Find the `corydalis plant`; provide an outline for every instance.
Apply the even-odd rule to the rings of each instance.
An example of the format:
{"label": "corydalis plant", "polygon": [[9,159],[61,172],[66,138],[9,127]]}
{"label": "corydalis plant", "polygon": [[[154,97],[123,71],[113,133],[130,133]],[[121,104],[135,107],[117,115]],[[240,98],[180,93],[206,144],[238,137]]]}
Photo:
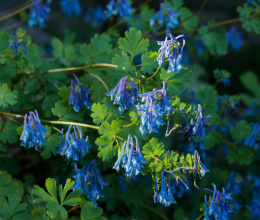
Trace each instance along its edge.
{"label": "corydalis plant", "polygon": [[74,176],[75,180],[75,182],[73,186],[73,190],[78,190],[79,188],[82,192],[82,194],[85,194],[89,200],[95,204],[95,208],[97,206],[97,202],[96,202],[100,197],[104,197],[104,196],[101,191],[103,190],[103,186],[106,186],[110,184],[106,183],[99,173],[95,163],[95,159],[89,164],[88,168],[83,167],[83,169],[78,169],[76,164],[75,162],[75,166],[76,176]]}
{"label": "corydalis plant", "polygon": [[74,17],[73,16],[74,13],[77,17],[78,16],[80,15],[82,11],[80,3],[78,0],[61,0],[60,3],[61,7],[61,11],[65,13],[70,17]]}
{"label": "corydalis plant", "polygon": [[162,118],[165,112],[168,116],[170,113],[174,108],[171,106],[169,101],[166,95],[165,83],[163,80],[163,88],[160,90],[154,89],[153,91],[149,92],[139,95],[142,99],[142,102],[145,102],[145,104],[141,104],[136,105],[137,110],[141,113],[140,123],[141,123],[139,130],[142,135],[146,134],[150,134],[153,130],[156,133],[158,133],[159,126],[165,124]]}
{"label": "corydalis plant", "polygon": [[185,39],[183,39],[183,41],[182,46],[178,41],[177,39],[185,37],[183,36],[185,35],[180,35],[175,38],[171,33],[169,41],[167,36],[165,40],[166,41],[157,41],[158,45],[161,46],[158,52],[159,54],[160,55],[156,59],[161,67],[164,61],[164,58],[169,61],[169,66],[167,70],[168,74],[170,72],[175,72],[179,73],[182,68],[183,67],[181,63],[182,59],[182,55],[183,49],[185,45]]}
{"label": "corydalis plant", "polygon": [[22,44],[23,44],[23,48],[22,50],[24,55],[26,55],[27,51],[26,50],[26,45],[27,41],[23,39],[24,35],[24,34],[17,33],[15,32],[10,33],[14,35],[8,47],[8,49],[14,48],[13,51],[13,55],[16,56],[18,51],[19,46]]}
{"label": "corydalis plant", "polygon": [[[118,158],[113,168],[119,171],[120,167],[120,165],[124,168],[126,172],[126,176],[130,177],[134,177],[140,173],[142,173],[143,163],[147,163],[147,162],[144,158],[140,150],[137,137],[135,135],[136,143],[136,156],[134,153],[134,148],[133,139],[129,134],[128,139],[128,140],[124,142],[120,153]],[[129,144],[131,144],[130,150],[129,148]]]}
{"label": "corydalis plant", "polygon": [[115,88],[106,94],[109,96],[111,96],[111,101],[115,100],[114,101],[113,104],[115,104],[119,105],[118,110],[119,115],[123,115],[122,114],[125,110],[129,110],[131,107],[136,105],[136,101],[138,96],[139,91],[138,90],[138,86],[134,84],[134,80],[132,78],[131,80],[133,81],[128,81],[127,78],[128,76],[121,78],[119,82]]}
{"label": "corydalis plant", "polygon": [[84,107],[90,109],[92,105],[91,104],[89,101],[88,95],[92,92],[88,90],[81,84],[81,83],[75,74],[73,74],[76,80],[77,81],[71,80],[71,90],[69,100],[69,105],[73,105],[73,108],[75,112],[77,112]]}
{"label": "corydalis plant", "polygon": [[112,15],[118,15],[122,17],[126,20],[127,20],[131,17],[130,16],[134,9],[131,6],[128,1],[129,0],[111,0],[107,5],[107,11],[105,11],[105,15],[106,13],[107,17],[110,17]]}
{"label": "corydalis plant", "polygon": [[27,114],[25,115],[24,120],[24,125],[22,134],[20,138],[21,142],[21,146],[23,146],[26,148],[31,148],[35,146],[35,150],[41,152],[41,145],[46,145],[45,140],[44,142],[45,134],[49,132],[48,130],[47,130],[43,127],[39,118],[37,110],[35,110],[35,113],[31,111],[29,112],[28,121],[27,118]]}
{"label": "corydalis plant", "polygon": [[74,131],[71,135],[71,131],[72,125],[70,125],[68,130],[65,136],[65,141],[64,143],[63,136],[63,128],[61,131],[61,135],[62,135],[61,139],[61,143],[57,152],[59,154],[67,157],[67,159],[71,159],[75,161],[79,161],[82,156],[82,159],[87,152],[88,154],[88,149],[92,146],[87,143],[88,138],[87,136],[85,141],[83,138],[82,133],[82,128],[77,126],[75,127],[74,125],[73,128]]}

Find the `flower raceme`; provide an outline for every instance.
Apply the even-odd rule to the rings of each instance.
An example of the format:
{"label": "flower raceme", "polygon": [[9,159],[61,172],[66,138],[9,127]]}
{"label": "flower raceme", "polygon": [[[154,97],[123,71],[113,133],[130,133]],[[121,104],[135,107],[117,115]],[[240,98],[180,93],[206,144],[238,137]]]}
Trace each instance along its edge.
{"label": "flower raceme", "polygon": [[[126,176],[130,177],[134,177],[140,173],[142,173],[143,163],[147,163],[147,162],[144,158],[140,150],[137,137],[135,135],[136,143],[136,156],[134,153],[134,148],[133,139],[129,134],[128,139],[128,140],[124,142],[120,153],[118,158],[115,164],[114,165],[113,169],[116,169],[118,172],[120,168],[120,165],[124,168],[126,172]],[[129,148],[129,144],[131,144],[130,150]]]}
{"label": "flower raceme", "polygon": [[61,139],[61,143],[57,152],[59,154],[67,157],[67,159],[71,159],[75,161],[79,161],[82,156],[83,158],[85,154],[88,153],[88,148],[90,148],[92,146],[87,143],[88,138],[87,136],[85,141],[83,138],[82,133],[82,128],[77,126],[75,127],[74,125],[73,128],[74,131],[71,135],[71,131],[72,125],[70,125],[68,130],[65,136],[65,141],[64,143],[63,136],[63,128],[61,132],[62,137]]}
{"label": "flower raceme", "polygon": [[75,180],[75,182],[73,186],[73,190],[78,190],[79,188],[82,192],[82,194],[85,194],[89,200],[95,204],[95,207],[97,207],[97,202],[96,202],[100,197],[104,197],[104,196],[101,191],[103,190],[103,186],[106,186],[110,184],[106,183],[99,173],[97,167],[94,160],[89,164],[88,168],[83,167],[83,169],[78,169],[76,164],[75,162],[75,167],[76,175],[74,176]]}
{"label": "flower raceme", "polygon": [[23,39],[23,35],[21,36],[15,32],[10,33],[14,35],[8,47],[8,49],[10,49],[14,47],[13,54],[15,56],[17,55],[19,46],[22,44],[23,44],[23,48],[22,50],[24,55],[26,55],[27,51],[26,50],[26,45],[27,41]]}
{"label": "flower raceme", "polygon": [[165,57],[169,62],[169,66],[167,70],[168,73],[173,71],[179,73],[182,68],[183,67],[181,63],[182,59],[182,55],[183,49],[185,45],[185,39],[183,39],[183,41],[182,46],[178,41],[177,39],[185,37],[183,36],[185,35],[180,35],[175,38],[171,33],[169,41],[167,36],[165,40],[166,41],[157,41],[158,45],[161,46],[158,52],[160,54],[159,55],[156,60],[158,61],[160,67],[162,65]]}
{"label": "flower raceme", "polygon": [[35,110],[35,113],[31,111],[30,111],[27,119],[27,114],[25,115],[24,120],[24,126],[22,134],[20,138],[21,142],[21,146],[23,146],[26,148],[31,148],[35,146],[35,150],[41,152],[41,144],[46,145],[45,140],[44,142],[45,134],[49,132],[49,131],[44,128],[41,124],[41,122],[39,118],[37,110]]}
{"label": "flower raceme", "polygon": [[146,134],[150,134],[153,130],[156,133],[158,133],[159,126],[165,124],[162,118],[165,112],[168,116],[170,113],[174,108],[171,106],[169,101],[166,95],[165,83],[163,80],[163,88],[160,90],[154,89],[153,91],[149,92],[139,95],[142,99],[142,102],[146,101],[145,102],[145,103],[140,105],[140,104],[136,105],[137,110],[141,113],[141,117],[140,120],[141,124],[139,128],[139,130],[142,135]]}
{"label": "flower raceme", "polygon": [[260,124],[256,123],[255,122],[253,129],[248,137],[245,141],[244,144],[249,147],[252,148],[254,145],[256,141],[256,139],[260,132]]}
{"label": "flower raceme", "polygon": [[36,26],[34,25],[39,24],[41,28],[46,26],[45,23],[46,20],[49,20],[48,15],[51,9],[48,4],[45,4],[43,3],[39,0],[33,0],[31,1],[35,4],[30,8],[30,14],[28,24],[31,27]]}
{"label": "flower raceme", "polygon": [[69,100],[69,105],[73,105],[73,108],[75,112],[77,112],[84,107],[87,108],[91,108],[92,105],[91,104],[89,101],[88,95],[92,92],[88,90],[81,84],[81,83],[75,74],[73,74],[76,80],[77,81],[71,80],[71,90]]}
{"label": "flower raceme", "polygon": [[110,17],[112,15],[118,15],[122,17],[126,20],[128,20],[129,19],[132,12],[134,10],[129,3],[128,0],[112,0],[107,4],[106,9],[107,7],[107,11],[105,11],[105,15],[106,13],[107,17]]}
{"label": "flower raceme", "polygon": [[77,17],[78,16],[80,15],[82,11],[81,6],[79,0],[61,0],[60,3],[61,7],[61,11],[65,13],[70,17],[74,17],[73,16],[74,13]]}
{"label": "flower raceme", "polygon": [[115,104],[119,105],[118,110],[119,115],[123,115],[122,114],[125,110],[129,110],[131,107],[136,105],[136,101],[139,93],[138,86],[134,84],[134,82],[132,78],[131,81],[128,81],[127,78],[128,76],[121,78],[119,82],[115,88],[106,94],[109,96],[111,96],[111,101],[115,100],[114,101],[113,104]]}

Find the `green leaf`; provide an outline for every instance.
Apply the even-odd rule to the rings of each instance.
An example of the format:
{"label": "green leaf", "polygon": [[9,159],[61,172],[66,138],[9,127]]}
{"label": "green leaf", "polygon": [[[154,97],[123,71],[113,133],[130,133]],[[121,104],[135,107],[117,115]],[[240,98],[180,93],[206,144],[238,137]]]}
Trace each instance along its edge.
{"label": "green leaf", "polygon": [[234,128],[233,126],[230,130],[230,132],[233,138],[236,142],[238,142],[242,140],[248,135],[249,135],[251,131],[250,129],[250,125],[244,120],[243,120],[239,122],[238,122]]}
{"label": "green leaf", "polygon": [[191,71],[190,71],[186,68],[182,68],[182,69],[179,73],[173,72],[167,73],[167,71],[163,69],[161,71],[160,77],[165,83],[167,87],[167,91],[172,95],[179,95],[186,90],[186,88],[185,84],[187,84],[191,82],[192,78],[193,75]]}
{"label": "green leaf", "polygon": [[98,125],[102,123],[109,115],[109,113],[106,106],[103,104],[98,103],[97,105],[96,103],[92,105],[92,109],[90,109],[94,112],[91,115],[91,116],[93,119],[94,123]]}
{"label": "green leaf", "polygon": [[111,126],[108,122],[102,123],[104,124],[100,127],[99,132],[99,134],[103,136],[101,137],[107,140],[110,141],[114,140],[114,138],[116,135],[121,129],[118,121],[112,121],[112,122]]}
{"label": "green leaf", "polygon": [[35,44],[33,44],[28,46],[27,47],[27,53],[26,58],[28,61],[28,65],[33,66],[33,68],[34,69],[35,69],[34,67],[38,67],[41,66],[42,61],[41,60],[41,54],[42,54],[39,47]]}
{"label": "green leaf", "polygon": [[227,158],[229,163],[232,163],[237,162],[241,165],[248,165],[252,163],[254,154],[248,147],[242,145],[238,148],[237,149],[236,145],[230,145],[227,147],[228,151]]}
{"label": "green leaf", "polygon": [[3,84],[0,83],[0,108],[5,108],[9,106],[7,105],[13,105],[17,103],[17,91],[12,91],[8,88],[8,84],[5,83]]}
{"label": "green leaf", "polygon": [[41,207],[35,208],[32,210],[32,220],[48,220],[47,213],[46,214],[46,210],[43,206],[39,206]]}
{"label": "green leaf", "polygon": [[[94,203],[90,202],[88,202],[82,207],[81,211],[81,215],[80,216],[81,220],[95,220],[99,219],[99,217],[103,214],[103,210],[99,207],[94,208]],[[104,220],[107,219],[103,217]]]}
{"label": "green leaf", "polygon": [[89,65],[91,61],[92,48],[91,45],[89,45],[85,43],[86,44],[82,44],[80,48],[80,52],[82,56],[80,57],[79,61],[85,64],[85,65]]}
{"label": "green leaf", "polygon": [[143,54],[142,53],[141,60],[142,64],[141,65],[141,70],[144,74],[148,73],[146,74],[152,75],[157,67],[158,67],[158,62],[154,60],[155,59],[151,57],[152,52],[148,52]]}
{"label": "green leaf", "polygon": [[63,44],[61,40],[57,38],[53,38],[51,44],[53,48],[53,56],[57,58],[59,58],[63,57]]}
{"label": "green leaf", "polygon": [[185,29],[192,29],[196,27],[197,27],[199,21],[198,16],[192,16],[193,14],[188,8],[184,7],[183,7],[178,10],[178,11],[180,14],[180,18],[182,25],[184,28]]}
{"label": "green leaf", "polygon": [[111,39],[108,35],[104,34],[101,35],[95,34],[93,38],[91,39],[92,51],[92,56],[95,57],[100,56],[105,53],[106,53],[111,50],[112,46],[110,43]]}
{"label": "green leaf", "polygon": [[5,144],[7,143],[12,144],[16,143],[18,141],[18,137],[16,129],[18,127],[16,123],[9,120],[5,123],[4,128],[0,119],[0,141],[1,141]]}
{"label": "green leaf", "polygon": [[59,147],[60,141],[60,135],[57,133],[49,135],[46,139],[46,146],[44,146],[42,151],[41,156],[45,159],[46,159],[50,158],[52,154],[55,155],[56,155],[58,147]]}
{"label": "green leaf", "polygon": [[98,157],[101,158],[102,158],[102,160],[107,162],[111,160],[117,153],[117,148],[112,145],[114,145],[114,141],[108,141],[102,138],[97,138],[96,142],[95,140],[96,145],[98,145],[99,146],[98,151],[99,149]]}
{"label": "green leaf", "polygon": [[112,58],[112,62],[114,65],[118,65],[118,69],[121,69],[127,72],[134,71],[135,69],[135,67],[130,64],[130,58],[123,50],[122,52],[122,56],[121,56],[117,54]]}

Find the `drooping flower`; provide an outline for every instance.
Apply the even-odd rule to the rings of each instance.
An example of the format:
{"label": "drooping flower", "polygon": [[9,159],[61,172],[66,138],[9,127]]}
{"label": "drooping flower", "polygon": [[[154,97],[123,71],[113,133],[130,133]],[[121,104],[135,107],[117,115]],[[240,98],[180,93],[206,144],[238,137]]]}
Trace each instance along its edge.
{"label": "drooping flower", "polygon": [[77,112],[84,107],[87,108],[91,108],[92,105],[91,104],[89,101],[88,95],[92,92],[88,90],[81,84],[81,83],[75,74],[73,74],[76,80],[77,81],[71,80],[71,91],[69,99],[69,105],[73,105],[73,108],[75,112]]}
{"label": "drooping flower", "polygon": [[227,71],[225,70],[219,71],[217,68],[214,72],[214,75],[216,79],[220,82],[223,82],[224,86],[229,87],[231,86],[230,82],[230,78],[231,74]]}
{"label": "drooping flower", "polygon": [[194,168],[196,173],[197,169],[197,162],[199,166],[199,171],[202,177],[204,176],[206,172],[210,172],[210,170],[208,170],[206,166],[201,162],[200,157],[197,150],[195,150],[194,155]]}
{"label": "drooping flower", "polygon": [[65,141],[64,143],[63,136],[63,128],[61,132],[62,137],[61,139],[61,143],[57,152],[59,154],[67,157],[67,159],[71,159],[75,161],[79,161],[82,156],[83,158],[85,154],[88,153],[88,148],[90,148],[92,146],[87,143],[88,138],[87,136],[85,141],[83,138],[82,133],[82,128],[77,126],[73,126],[74,131],[72,134],[71,131],[72,125],[70,125],[68,130],[65,136]]}
{"label": "drooping flower", "polygon": [[160,5],[160,9],[150,20],[150,26],[153,27],[157,22],[158,24],[158,26],[154,33],[154,34],[157,33],[158,30],[162,28],[163,25],[166,25],[166,34],[169,35],[171,31],[170,29],[175,27],[175,26],[179,24],[179,21],[177,17],[181,14],[180,13],[173,10],[171,8],[168,4],[162,3]]}
{"label": "drooping flower", "polygon": [[20,138],[21,142],[21,145],[19,146],[23,146],[26,148],[30,148],[35,147],[35,150],[41,152],[41,145],[46,145],[45,140],[44,142],[45,134],[49,132],[49,131],[44,128],[41,124],[41,122],[39,118],[37,110],[35,110],[35,113],[31,111],[29,112],[28,121],[27,118],[27,114],[25,115],[24,120],[24,126],[22,134]]}
{"label": "drooping flower", "polygon": [[207,205],[207,196],[206,194],[204,199],[205,205],[205,216],[204,220],[210,220],[209,215],[209,213]]}
{"label": "drooping flower", "polygon": [[110,184],[106,183],[99,173],[94,160],[89,164],[88,168],[83,167],[83,169],[78,169],[76,163],[75,164],[76,176],[74,176],[75,180],[75,182],[72,188],[74,190],[78,190],[79,188],[82,192],[82,194],[85,194],[89,200],[95,204],[95,208],[97,206],[97,202],[96,202],[100,197],[104,197],[104,196],[101,191],[103,190],[103,186],[106,186]]}
{"label": "drooping flower", "polygon": [[171,105],[166,95],[165,83],[163,80],[163,88],[160,90],[154,89],[153,91],[149,92],[139,95],[142,99],[143,100],[141,101],[146,103],[140,105],[140,104],[136,105],[137,110],[141,113],[141,117],[140,120],[141,124],[139,128],[139,130],[142,135],[146,134],[150,134],[153,130],[156,133],[158,133],[159,126],[165,124],[162,118],[165,112],[168,116],[173,109],[174,109]]}
{"label": "drooping flower", "polygon": [[164,174],[164,171],[162,171],[161,182],[160,192],[158,195],[157,183],[157,179],[156,177],[155,187],[154,202],[156,203],[157,201],[162,204],[166,207],[170,206],[172,203],[175,204],[177,203],[174,198],[172,194],[171,189],[170,177],[168,174],[168,180],[166,183],[166,178]]}
{"label": "drooping flower", "polygon": [[26,50],[26,45],[27,41],[23,39],[24,34],[20,35],[15,32],[10,33],[13,35],[14,35],[8,47],[8,49],[10,49],[14,47],[13,54],[15,56],[17,55],[18,49],[21,44],[23,44],[23,48],[22,50],[24,55],[26,55],[27,51]]}
{"label": "drooping flower", "polygon": [[255,122],[253,129],[250,134],[246,140],[244,144],[249,147],[251,148],[255,145],[256,139],[260,132],[260,124],[256,123]]}
{"label": "drooping flower", "polygon": [[90,7],[88,8],[84,18],[85,18],[85,21],[90,22],[92,26],[92,27],[96,27],[102,24],[107,18],[105,15],[105,14],[100,5],[96,6],[98,7]]}
{"label": "drooping flower", "polygon": [[126,20],[127,20],[131,17],[130,16],[134,9],[131,6],[128,1],[129,0],[112,0],[107,4],[106,9],[107,7],[107,11],[105,11],[106,16],[109,17],[112,15],[118,15],[122,17]]}
{"label": "drooping flower", "polygon": [[232,170],[229,175],[229,179],[228,180],[225,189],[233,193],[234,194],[242,193],[241,188],[241,184],[243,181],[243,180],[240,174],[238,173],[234,173]]}
{"label": "drooping flower", "polygon": [[216,185],[212,183],[213,187],[214,187],[214,191],[206,188],[204,189],[213,193],[213,197],[211,198],[210,196],[210,201],[211,205],[209,207],[209,212],[208,210],[209,216],[214,216],[215,220],[220,219],[226,220],[224,219],[230,219],[230,213],[234,212],[233,211],[229,206],[230,205],[228,201],[233,200],[230,193],[225,193],[225,189],[223,187],[223,193],[221,193],[217,190]]}
{"label": "drooping flower", "polygon": [[[136,156],[134,153],[134,148],[133,139],[129,134],[128,139],[128,140],[124,142],[120,153],[118,158],[115,164],[114,165],[113,169],[116,169],[118,172],[120,169],[120,165],[124,168],[126,172],[126,176],[130,177],[134,177],[140,173],[142,173],[143,163],[147,163],[140,150],[137,137],[135,135],[136,143]],[[129,144],[131,144],[130,150],[129,148]]]}
{"label": "drooping flower", "polygon": [[228,44],[233,51],[239,51],[241,48],[243,42],[242,37],[242,33],[239,31],[237,26],[233,26],[226,34],[226,39],[228,43]]}
{"label": "drooping flower", "polygon": [[138,96],[139,91],[138,90],[138,86],[134,84],[133,78],[132,81],[127,81],[127,76],[122,78],[121,78],[119,82],[115,88],[106,94],[109,96],[111,96],[111,101],[115,100],[114,101],[113,104],[115,104],[119,105],[118,110],[119,115],[123,115],[122,114],[125,110],[129,110],[131,107],[136,105],[136,101]]}
{"label": "drooping flower", "polygon": [[41,25],[39,26],[41,27],[45,27],[45,21],[49,20],[48,15],[51,9],[48,4],[45,4],[43,3],[39,0],[33,0],[31,1],[35,4],[30,8],[30,14],[28,24],[31,28],[32,27],[37,24]]}
{"label": "drooping flower", "polygon": [[182,198],[184,194],[187,190],[188,190],[190,189],[186,187],[189,187],[181,181],[182,180],[176,178],[176,182],[175,180],[174,182],[171,186],[172,191],[173,195],[174,195],[179,198]]}
{"label": "drooping flower", "polygon": [[79,0],[61,0],[60,3],[61,7],[61,11],[65,13],[70,17],[73,17],[73,15],[79,16],[82,12],[81,6]]}
{"label": "drooping flower", "polygon": [[183,49],[185,45],[185,39],[183,39],[183,41],[182,45],[176,40],[184,37],[184,35],[180,35],[175,38],[171,33],[170,35],[170,39],[169,41],[167,36],[165,40],[166,41],[157,41],[158,45],[161,46],[158,52],[160,54],[159,55],[156,60],[157,60],[160,66],[162,66],[165,57],[169,62],[169,66],[167,70],[168,73],[173,71],[179,73],[183,66],[181,63],[182,59],[182,55]]}

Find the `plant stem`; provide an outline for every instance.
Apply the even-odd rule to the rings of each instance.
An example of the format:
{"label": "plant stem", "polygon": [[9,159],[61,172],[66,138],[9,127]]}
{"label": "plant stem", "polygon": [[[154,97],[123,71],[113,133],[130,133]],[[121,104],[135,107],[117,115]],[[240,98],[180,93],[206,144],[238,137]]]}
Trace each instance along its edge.
{"label": "plant stem", "polygon": [[198,220],[202,218],[205,214],[203,213],[195,220]]}
{"label": "plant stem", "polygon": [[90,75],[98,79],[104,86],[108,92],[110,91],[105,82],[98,76],[94,74],[90,73],[87,73]]}
{"label": "plant stem", "polygon": [[176,169],[171,171],[165,170],[164,171],[171,173],[175,172],[181,169],[192,170],[190,171],[194,170],[194,168],[188,167],[180,167],[176,168]]}
{"label": "plant stem", "polygon": [[129,127],[133,125],[135,123],[132,122],[131,124],[125,125],[122,127]]}
{"label": "plant stem", "polygon": [[[101,127],[92,125],[81,123],[72,122],[62,121],[53,121],[40,119],[41,121],[41,122],[49,124],[57,124],[68,125],[72,125],[84,127],[95,129],[99,130],[99,128]],[[0,112],[0,115],[6,115],[18,118],[24,118],[24,116],[23,115],[8,113],[4,112]]]}
{"label": "plant stem", "polygon": [[157,215],[162,219],[169,220],[169,218],[163,214],[148,206],[144,204],[140,204],[140,206],[146,209],[151,212],[152,212]]}
{"label": "plant stem", "polygon": [[156,75],[158,72],[160,68],[160,67],[159,65],[155,73],[150,77],[146,79],[147,81],[151,79],[156,76]]}

